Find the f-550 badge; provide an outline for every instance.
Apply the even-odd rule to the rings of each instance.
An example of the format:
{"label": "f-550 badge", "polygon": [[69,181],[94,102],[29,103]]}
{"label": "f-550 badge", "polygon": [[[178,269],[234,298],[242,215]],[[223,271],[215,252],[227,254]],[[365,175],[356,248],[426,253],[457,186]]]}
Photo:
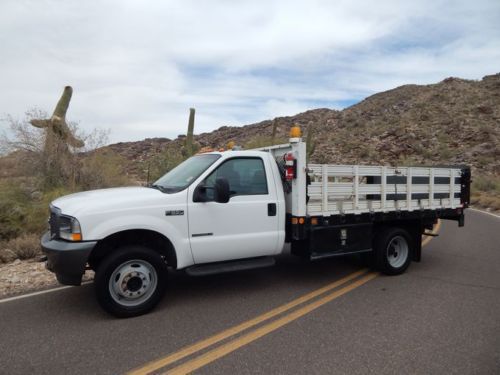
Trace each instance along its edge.
{"label": "f-550 badge", "polygon": [[184,215],[184,210],[173,210],[171,211],[166,211],[165,214],[167,216],[175,216]]}

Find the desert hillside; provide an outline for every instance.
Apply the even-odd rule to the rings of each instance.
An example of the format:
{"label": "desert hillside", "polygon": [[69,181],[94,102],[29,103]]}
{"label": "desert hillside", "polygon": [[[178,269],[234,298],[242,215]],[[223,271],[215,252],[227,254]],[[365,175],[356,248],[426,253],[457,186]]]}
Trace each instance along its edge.
{"label": "desert hillside", "polygon": [[[484,77],[481,81],[448,78],[436,84],[426,85],[406,85],[370,96],[359,103],[341,111],[320,108],[287,117],[282,117],[240,127],[223,126],[213,132],[196,135],[195,140],[200,146],[224,147],[230,139],[243,146],[258,144],[270,139],[274,122],[277,127],[276,139],[287,139],[288,130],[293,123],[300,123],[305,134],[312,129],[314,134],[315,150],[311,157],[311,162],[330,163],[341,163],[418,165],[441,164],[469,164],[477,174],[496,176],[500,175],[500,73]],[[161,151],[169,144],[183,146],[183,135],[174,140],[163,138],[147,139],[143,141],[113,144],[108,147],[129,160],[142,161]]]}

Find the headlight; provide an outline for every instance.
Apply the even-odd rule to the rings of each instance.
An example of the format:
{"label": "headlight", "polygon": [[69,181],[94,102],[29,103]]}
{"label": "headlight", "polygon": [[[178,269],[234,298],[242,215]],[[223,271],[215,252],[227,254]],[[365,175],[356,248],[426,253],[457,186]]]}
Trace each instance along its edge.
{"label": "headlight", "polygon": [[59,234],[61,238],[66,240],[73,241],[81,241],[82,239],[81,228],[79,223],[77,219],[72,217],[62,215],[59,218]]}

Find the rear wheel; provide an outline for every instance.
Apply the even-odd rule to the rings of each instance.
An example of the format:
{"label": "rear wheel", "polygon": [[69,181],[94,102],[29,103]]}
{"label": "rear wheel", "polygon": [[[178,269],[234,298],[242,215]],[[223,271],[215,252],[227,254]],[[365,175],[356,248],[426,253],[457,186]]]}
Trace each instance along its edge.
{"label": "rear wheel", "polygon": [[166,285],[167,273],[166,264],[159,254],[148,248],[137,246],[126,246],[118,249],[102,260],[98,267],[94,281],[97,300],[103,309],[113,315],[121,318],[142,315],[153,309],[160,300],[164,293]]}
{"label": "rear wheel", "polygon": [[374,241],[375,261],[376,267],[382,272],[388,275],[396,275],[405,272],[411,262],[413,250],[413,245],[411,237],[407,231],[401,228],[388,228],[378,235],[377,236]]}

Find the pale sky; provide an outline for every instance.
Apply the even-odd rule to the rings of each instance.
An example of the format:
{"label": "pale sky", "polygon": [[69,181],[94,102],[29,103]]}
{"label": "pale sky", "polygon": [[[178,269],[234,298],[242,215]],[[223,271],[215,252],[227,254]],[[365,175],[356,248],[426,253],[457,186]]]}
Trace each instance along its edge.
{"label": "pale sky", "polygon": [[197,109],[195,132],[202,133],[226,125],[242,125],[322,107],[342,109],[374,93],[409,83],[425,84],[437,82],[449,76],[473,79],[500,72],[500,0],[450,1],[305,1],[275,0],[165,1],[0,0],[0,118],[7,114],[21,119],[27,109],[36,107],[51,113],[65,85],[72,85],[74,92],[68,113],[68,120],[77,121],[84,130],[111,129],[110,142],[140,140],[149,137],[175,137],[186,132],[189,107]]}

